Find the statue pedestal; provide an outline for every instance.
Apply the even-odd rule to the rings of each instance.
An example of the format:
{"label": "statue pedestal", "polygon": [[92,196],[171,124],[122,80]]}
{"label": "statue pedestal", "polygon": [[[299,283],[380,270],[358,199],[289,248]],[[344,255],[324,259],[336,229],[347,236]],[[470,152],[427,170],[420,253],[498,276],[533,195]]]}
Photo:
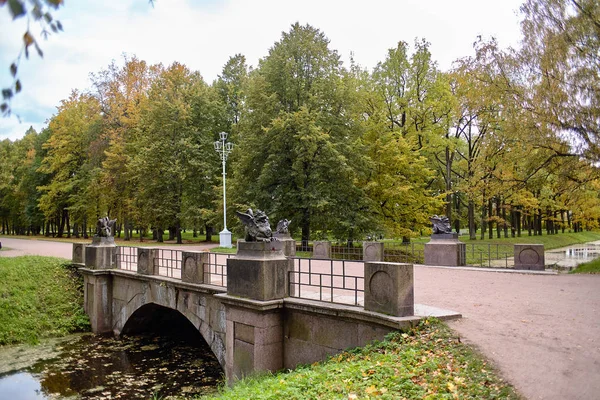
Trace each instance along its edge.
{"label": "statue pedestal", "polygon": [[84,255],[85,259],[85,267],[92,269],[110,269],[116,267],[116,255],[117,247],[114,241],[114,237],[103,237],[93,236],[92,244],[85,247]]}
{"label": "statue pedestal", "polygon": [[237,296],[249,299],[264,301],[286,298],[287,290],[288,274],[293,268],[292,261],[287,259],[283,252],[283,245],[282,241],[264,242],[247,242],[240,239],[237,244],[237,256],[227,259],[227,295]]}
{"label": "statue pedestal", "polygon": [[459,241],[457,233],[449,233],[447,234],[432,234],[430,242],[425,244],[424,255],[424,261],[425,265],[440,266],[462,266],[466,265],[466,244]]}
{"label": "statue pedestal", "polygon": [[296,254],[296,241],[288,234],[284,234],[276,233],[272,235],[282,244],[282,248],[283,254],[287,257],[294,257]]}

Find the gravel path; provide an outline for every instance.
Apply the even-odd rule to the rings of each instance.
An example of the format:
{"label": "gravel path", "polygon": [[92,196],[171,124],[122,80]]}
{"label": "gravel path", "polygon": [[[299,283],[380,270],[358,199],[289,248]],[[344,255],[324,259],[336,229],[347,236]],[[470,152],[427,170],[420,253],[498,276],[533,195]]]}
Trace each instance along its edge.
{"label": "gravel path", "polygon": [[522,395],[529,399],[600,399],[600,275],[533,275],[470,271],[425,267],[415,267],[415,302],[462,312],[463,319],[449,322],[464,342],[474,345],[498,366],[504,378],[513,384]]}
{"label": "gravel path", "polygon": [[[497,365],[505,379],[511,382],[527,399],[600,399],[600,275],[536,275],[513,273],[504,273],[415,266],[415,302],[457,311],[463,313],[463,319],[448,323],[460,336],[462,341],[473,345]],[[71,258],[72,245],[68,243],[1,238],[2,246],[13,250],[0,250],[0,256],[12,256],[32,254]],[[183,246],[191,250],[201,250],[208,246]],[[168,248],[182,248],[176,245]]]}

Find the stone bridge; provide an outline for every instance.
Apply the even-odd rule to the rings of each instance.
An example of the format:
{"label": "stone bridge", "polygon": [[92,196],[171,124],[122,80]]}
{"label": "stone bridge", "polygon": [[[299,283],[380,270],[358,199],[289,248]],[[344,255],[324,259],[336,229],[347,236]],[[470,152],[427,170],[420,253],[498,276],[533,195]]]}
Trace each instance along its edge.
{"label": "stone bridge", "polygon": [[459,314],[430,307],[414,304],[413,283],[413,268],[412,264],[303,259],[284,255],[284,250],[291,248],[284,241],[268,243],[247,243],[239,241],[237,255],[222,255],[205,252],[190,252],[162,249],[123,247],[108,244],[74,245],[73,258],[84,278],[85,308],[95,333],[112,333],[116,335],[136,331],[136,326],[171,313],[182,315],[197,329],[213,351],[230,382],[258,371],[275,371],[321,360],[344,349],[362,346],[376,339],[381,340],[388,332],[413,326],[423,317],[456,318]]}

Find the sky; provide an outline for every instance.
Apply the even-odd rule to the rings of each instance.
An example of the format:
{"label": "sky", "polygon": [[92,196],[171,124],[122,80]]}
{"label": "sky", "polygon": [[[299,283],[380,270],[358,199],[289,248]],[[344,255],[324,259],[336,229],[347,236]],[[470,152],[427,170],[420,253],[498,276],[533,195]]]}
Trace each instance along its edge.
{"label": "sky", "polygon": [[[45,40],[40,37],[41,28],[32,21],[30,27],[45,55],[41,59],[33,50],[28,59],[22,57],[18,70],[24,89],[12,101],[11,108],[19,117],[0,118],[0,140],[21,138],[31,125],[39,132],[56,111],[62,100],[67,98],[73,89],[84,91],[91,88],[90,74],[106,69],[113,59],[122,66],[123,54],[134,55],[150,64],[160,63],[167,65],[177,61],[200,73],[209,84],[217,78],[228,59],[238,53],[245,55],[248,64],[254,66],[295,22],[311,25],[321,30],[330,41],[330,48],[338,51],[347,66],[351,53],[358,64],[370,70],[385,59],[387,51],[401,40],[413,45],[415,38],[423,38],[430,42],[432,55],[441,70],[448,71],[455,60],[474,54],[473,45],[478,36],[488,39],[494,36],[502,48],[519,46],[520,34],[518,9],[523,0],[294,0],[155,0],[154,7],[146,0],[64,0],[64,6],[52,14],[63,24],[64,32],[53,34]],[[0,8],[0,86],[5,89],[12,81],[8,66],[17,59],[28,21],[25,17],[11,21],[7,7]]]}

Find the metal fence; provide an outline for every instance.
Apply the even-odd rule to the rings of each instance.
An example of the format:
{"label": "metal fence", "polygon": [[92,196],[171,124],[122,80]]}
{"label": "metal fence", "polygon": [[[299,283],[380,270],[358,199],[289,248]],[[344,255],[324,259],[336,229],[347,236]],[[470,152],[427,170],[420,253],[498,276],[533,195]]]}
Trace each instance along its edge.
{"label": "metal fence", "polygon": [[204,275],[204,281],[205,283],[223,287],[227,287],[227,259],[233,256],[233,254],[219,253],[212,253],[212,252],[208,254],[209,258],[209,263],[205,264]]}
{"label": "metal fence", "polygon": [[410,243],[388,242],[384,242],[384,261],[388,262],[422,264],[424,263],[424,243]]}
{"label": "metal fence", "polygon": [[466,246],[466,265],[493,268],[509,268],[514,266],[514,245],[487,244],[467,243]]}
{"label": "metal fence", "polygon": [[332,260],[322,260],[293,257],[294,268],[289,274],[289,293],[291,297],[323,301],[334,303],[362,306],[364,302],[364,263],[360,261]]}
{"label": "metal fence", "polygon": [[120,269],[137,272],[138,249],[137,247],[125,246],[118,246],[116,256],[117,268]]}
{"label": "metal fence", "polygon": [[154,266],[155,270],[159,276],[164,276],[172,278],[181,279],[182,251],[178,250],[164,249],[160,248],[155,250]]}

